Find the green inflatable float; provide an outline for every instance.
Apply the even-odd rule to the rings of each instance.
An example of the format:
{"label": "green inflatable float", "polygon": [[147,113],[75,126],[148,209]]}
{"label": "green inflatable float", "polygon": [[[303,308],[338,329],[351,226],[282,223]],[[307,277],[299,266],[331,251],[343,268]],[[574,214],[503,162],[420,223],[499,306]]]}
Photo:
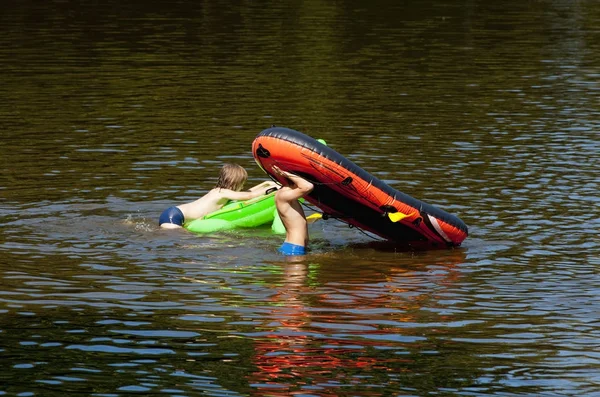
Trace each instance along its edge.
{"label": "green inflatable float", "polygon": [[217,211],[206,215],[202,218],[196,219],[186,223],[184,227],[188,230],[195,233],[210,233],[238,228],[252,228],[261,226],[270,223],[272,224],[272,231],[279,234],[284,234],[285,230],[276,210],[274,197],[276,192],[272,192],[269,194],[245,201],[234,201],[229,203]]}

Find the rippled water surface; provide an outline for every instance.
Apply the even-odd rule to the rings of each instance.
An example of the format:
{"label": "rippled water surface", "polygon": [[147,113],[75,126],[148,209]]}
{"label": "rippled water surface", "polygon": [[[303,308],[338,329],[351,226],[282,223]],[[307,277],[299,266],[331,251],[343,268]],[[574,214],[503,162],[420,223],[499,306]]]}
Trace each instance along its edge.
{"label": "rippled water surface", "polygon": [[[543,1],[297,2],[132,2],[9,1],[0,15],[0,154],[0,395],[37,396],[91,395],[332,396],[600,396],[600,177],[600,4],[594,1]],[[405,252],[331,219],[311,224],[312,252],[300,261],[288,262],[275,251],[283,239],[266,228],[201,236],[186,232],[158,230],[157,219],[163,208],[195,199],[212,187],[223,161],[245,165],[253,185],[266,177],[254,162],[249,148],[256,134],[273,124],[293,128],[317,138],[395,188],[456,215],[468,223],[470,235],[458,250]]]}

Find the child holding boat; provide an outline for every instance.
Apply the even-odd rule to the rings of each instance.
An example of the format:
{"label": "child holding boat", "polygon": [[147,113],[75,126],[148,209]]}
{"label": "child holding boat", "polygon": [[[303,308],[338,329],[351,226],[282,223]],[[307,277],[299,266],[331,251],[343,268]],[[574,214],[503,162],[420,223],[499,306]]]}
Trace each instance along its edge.
{"label": "child holding boat", "polygon": [[275,202],[278,213],[283,224],[286,230],[286,238],[279,250],[282,254],[291,256],[300,255],[305,255],[309,237],[307,220],[301,205],[298,200],[312,191],[314,187],[312,183],[297,175],[281,170],[278,166],[273,166],[273,172],[287,179],[290,183],[280,188],[275,195]]}

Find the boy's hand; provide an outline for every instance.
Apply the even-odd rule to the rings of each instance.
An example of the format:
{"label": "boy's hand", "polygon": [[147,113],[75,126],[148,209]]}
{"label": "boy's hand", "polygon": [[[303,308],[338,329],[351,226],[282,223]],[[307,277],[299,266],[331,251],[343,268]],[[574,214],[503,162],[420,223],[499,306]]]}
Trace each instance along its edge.
{"label": "boy's hand", "polygon": [[281,170],[278,166],[274,165],[272,168],[273,172],[278,175],[283,176],[283,174]]}
{"label": "boy's hand", "polygon": [[285,177],[289,183],[288,187],[294,190],[296,190],[301,194],[297,198],[301,197],[302,195],[310,193],[313,190],[314,186],[311,182],[297,175],[281,170],[277,165],[273,165],[272,169],[275,174]]}
{"label": "boy's hand", "polygon": [[288,178],[289,177],[294,175],[290,173],[282,170],[277,166],[275,164],[272,168],[275,174]]}

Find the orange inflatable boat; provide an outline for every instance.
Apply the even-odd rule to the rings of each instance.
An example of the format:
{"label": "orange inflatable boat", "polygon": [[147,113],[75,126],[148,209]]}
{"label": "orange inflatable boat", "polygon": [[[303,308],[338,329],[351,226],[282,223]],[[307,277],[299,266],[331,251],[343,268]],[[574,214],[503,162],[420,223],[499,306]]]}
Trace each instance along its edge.
{"label": "orange inflatable boat", "polygon": [[465,223],[457,217],[395,189],[373,176],[328,146],[300,132],[287,128],[271,127],[258,134],[252,145],[253,156],[260,167],[275,180],[283,184],[287,183],[282,177],[273,173],[272,168],[274,164],[283,170],[296,174],[314,183],[314,190],[304,198],[324,212],[323,219],[334,218],[392,241],[417,246],[426,245],[432,247],[458,247],[468,235],[468,229]]}

